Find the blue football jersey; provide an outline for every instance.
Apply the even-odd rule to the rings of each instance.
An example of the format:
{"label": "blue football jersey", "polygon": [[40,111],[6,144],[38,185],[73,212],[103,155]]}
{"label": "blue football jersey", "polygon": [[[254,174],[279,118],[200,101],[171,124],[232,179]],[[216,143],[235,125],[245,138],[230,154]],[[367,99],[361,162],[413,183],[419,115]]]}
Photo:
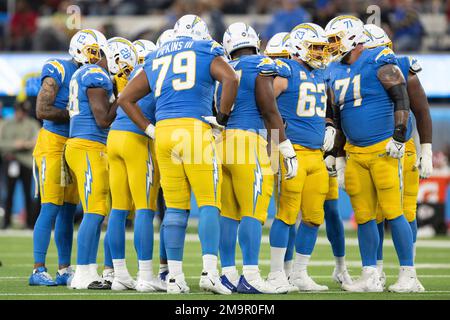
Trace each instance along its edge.
{"label": "blue football jersey", "polygon": [[[50,59],[44,65],[41,74],[41,84],[46,77],[52,77],[56,82],[59,88],[55,99],[54,106],[60,109],[67,109],[69,98],[69,84],[72,76],[78,68],[77,64],[71,60],[55,59]],[[43,127],[47,130],[51,132],[65,137],[69,137],[69,123],[58,123],[48,120],[43,120]]]}
{"label": "blue football jersey", "polygon": [[354,145],[362,147],[373,145],[386,139],[392,136],[394,128],[394,108],[393,103],[377,76],[378,69],[384,65],[389,64],[393,64],[398,65],[398,61],[392,50],[386,47],[380,47],[372,49],[367,49],[363,51],[357,61],[350,65],[342,63],[333,64],[329,66],[330,79],[329,83],[335,98],[335,102],[340,108],[341,125],[348,142]]}
{"label": "blue football jersey", "polygon": [[167,43],[157,50],[148,55],[144,67],[149,83],[151,89],[156,99],[156,107],[155,116],[157,121],[174,118],[195,118],[204,121],[203,116],[212,115],[212,103],[215,86],[215,82],[210,73],[210,65],[213,59],[224,54],[223,48],[216,41],[195,41],[190,38],[183,37]]}
{"label": "blue football jersey", "polygon": [[[421,68],[417,61],[418,60],[413,57],[403,56],[399,56],[401,57],[397,57],[399,67],[401,70],[406,82],[408,81],[409,73],[415,74],[421,71]],[[408,121],[407,127],[406,140],[408,140],[412,137],[413,129],[414,129],[413,122],[413,114],[410,110],[410,115]]]}
{"label": "blue football jersey", "polygon": [[88,88],[102,88],[106,90],[109,97],[113,96],[113,84],[106,70],[95,64],[87,64],[76,71],[72,78],[70,85],[70,93],[71,97],[69,102],[70,122],[70,138],[80,138],[88,140],[95,141],[106,144],[109,128],[105,129],[100,128],[97,124],[89,103],[87,92]]}
{"label": "blue football jersey", "polygon": [[316,150],[321,148],[323,144],[325,131],[326,101],[326,88],[324,76],[324,71],[318,69],[310,70],[296,61],[287,59],[279,59],[284,65],[279,64],[279,68],[284,70],[279,74],[288,79],[288,86],[286,90],[280,94],[277,100],[278,107],[281,115],[287,124],[286,129],[286,134],[292,143]]}
{"label": "blue football jersey", "polygon": [[[261,134],[265,135],[265,125],[258,106],[256,102],[255,89],[255,83],[258,75],[269,76],[277,74],[277,67],[274,61],[266,56],[258,55],[244,55],[236,59],[228,62],[233,67],[239,78],[239,86],[236,98],[226,128],[230,129],[253,130]],[[220,110],[220,100],[222,87],[220,83],[216,92],[216,109]]]}
{"label": "blue football jersey", "polygon": [[[143,135],[146,133],[140,129],[128,116],[123,109],[119,105],[116,118],[111,126],[111,130],[127,131],[132,132]],[[156,101],[154,97],[154,93],[150,91],[150,93],[141,99],[137,103],[141,109],[145,117],[151,121],[151,123],[155,124],[155,113]],[[134,69],[129,78],[131,79],[139,72],[143,70],[143,65],[139,65]]]}

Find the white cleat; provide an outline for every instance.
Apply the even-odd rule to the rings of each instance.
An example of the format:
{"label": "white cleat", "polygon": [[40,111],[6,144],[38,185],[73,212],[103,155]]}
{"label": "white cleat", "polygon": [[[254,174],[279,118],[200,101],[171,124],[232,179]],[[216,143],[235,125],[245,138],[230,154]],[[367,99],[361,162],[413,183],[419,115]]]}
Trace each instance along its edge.
{"label": "white cleat", "polygon": [[122,278],[122,277],[115,276],[111,286],[111,290],[117,291],[130,290],[135,290],[136,288],[136,282],[135,280],[130,277],[132,276]]}
{"label": "white cleat", "polygon": [[396,283],[395,283],[388,288],[389,291],[399,293],[405,293],[424,292],[425,289],[418,279],[416,273],[415,267],[400,267],[399,277]]}
{"label": "white cleat", "polygon": [[289,293],[292,292],[298,292],[299,290],[298,288],[290,283],[284,271],[277,271],[275,272],[270,272],[267,278],[267,282],[272,286],[276,288],[277,291],[281,291]]}
{"label": "white cleat", "polygon": [[297,287],[299,291],[327,291],[328,287],[324,285],[320,285],[315,282],[307,273],[306,271],[301,271],[299,272],[293,272],[291,275],[290,282]]}
{"label": "white cleat", "polygon": [[162,292],[166,292],[167,290],[167,278],[168,274],[161,274],[161,272],[158,276],[152,279],[152,285],[156,290],[157,291]]}
{"label": "white cleat", "polygon": [[353,281],[346,268],[342,270],[339,271],[335,268],[334,268],[332,276],[333,280],[342,286],[344,284],[349,285],[353,283]]}
{"label": "white cleat", "polygon": [[345,291],[354,292],[383,292],[383,287],[380,280],[380,277],[376,269],[372,267],[363,267],[362,274],[360,278],[356,280],[351,284],[343,284],[342,287]]}
{"label": "white cleat", "polygon": [[71,289],[88,289],[89,285],[93,282],[97,281],[97,279],[93,278],[91,274],[89,272],[85,272],[78,270],[76,270],[72,278],[68,283],[67,287]]}
{"label": "white cleat", "polygon": [[381,272],[380,277],[380,281],[383,288],[384,289],[385,289],[386,283],[386,276],[385,272]]}
{"label": "white cleat", "polygon": [[112,283],[114,279],[114,269],[105,269],[102,274],[102,280],[110,285],[112,285]]}
{"label": "white cleat", "polygon": [[232,291],[222,284],[221,280],[219,276],[218,271],[213,272],[209,272],[203,271],[200,278],[199,287],[203,290],[207,292],[211,292],[217,294],[229,295],[233,292]]}
{"label": "white cleat", "polygon": [[185,280],[185,277],[183,273],[180,274],[176,276],[168,275],[167,288],[167,293],[170,294],[176,294],[189,293],[190,289],[187,284]]}
{"label": "white cleat", "polygon": [[135,290],[139,292],[156,292],[157,290],[153,285],[153,281],[148,281],[141,279],[138,278],[138,279],[135,286]]}

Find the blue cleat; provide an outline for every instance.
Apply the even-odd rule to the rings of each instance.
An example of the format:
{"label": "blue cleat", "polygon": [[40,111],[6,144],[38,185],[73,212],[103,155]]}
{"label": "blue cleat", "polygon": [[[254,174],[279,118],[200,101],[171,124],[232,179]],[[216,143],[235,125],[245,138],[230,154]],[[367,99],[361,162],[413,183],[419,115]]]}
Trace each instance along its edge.
{"label": "blue cleat", "polygon": [[272,286],[261,278],[259,272],[252,275],[252,280],[244,278],[244,275],[241,275],[237,288],[237,293],[250,294],[268,294],[287,293],[285,292],[278,292],[277,289]]}
{"label": "blue cleat", "polygon": [[32,286],[54,286],[58,285],[56,283],[47,272],[47,269],[43,266],[41,266],[34,270],[32,274],[29,279],[29,285]]}
{"label": "blue cleat", "polygon": [[159,273],[159,277],[161,281],[166,282],[167,279],[166,279],[169,272],[167,269],[166,271],[165,271],[161,273]]}
{"label": "blue cleat", "polygon": [[228,279],[226,275],[222,275],[220,278],[222,285],[223,285],[234,293],[235,292],[237,292],[237,287]]}
{"label": "blue cleat", "polygon": [[60,274],[59,271],[56,273],[55,284],[59,286],[67,286],[69,278],[73,276],[74,273],[71,267],[69,266],[64,273]]}

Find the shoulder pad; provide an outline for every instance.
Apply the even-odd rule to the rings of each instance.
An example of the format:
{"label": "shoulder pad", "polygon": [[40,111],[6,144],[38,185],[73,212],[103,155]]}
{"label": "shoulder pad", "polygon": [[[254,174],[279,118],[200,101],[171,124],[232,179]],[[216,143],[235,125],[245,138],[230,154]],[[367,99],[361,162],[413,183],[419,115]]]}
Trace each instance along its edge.
{"label": "shoulder pad", "polygon": [[275,75],[278,73],[277,70],[277,66],[275,62],[270,58],[268,57],[262,56],[257,62],[259,61],[259,65],[258,63],[257,68],[259,72],[259,74],[266,76]]}
{"label": "shoulder pad", "polygon": [[420,64],[416,58],[411,56],[407,57],[409,58],[410,65],[409,70],[412,74],[416,74],[423,70]]}
{"label": "shoulder pad", "polygon": [[277,67],[278,75],[286,78],[291,76],[292,75],[292,71],[290,66],[285,62],[281,60],[277,59],[275,61]]}

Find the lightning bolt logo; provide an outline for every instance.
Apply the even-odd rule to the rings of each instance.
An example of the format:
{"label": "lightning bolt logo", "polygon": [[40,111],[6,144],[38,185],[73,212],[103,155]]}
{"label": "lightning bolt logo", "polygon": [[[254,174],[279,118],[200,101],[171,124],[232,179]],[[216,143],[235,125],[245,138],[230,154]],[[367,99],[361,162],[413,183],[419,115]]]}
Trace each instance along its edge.
{"label": "lightning bolt logo", "polygon": [[212,159],[213,169],[213,180],[214,190],[215,200],[217,200],[217,188],[219,180],[219,172],[218,165],[215,152],[214,146],[211,143],[213,155]]}
{"label": "lightning bolt logo", "polygon": [[147,167],[146,180],[146,190],[147,202],[149,201],[150,191],[152,184],[153,186],[154,167],[153,161],[151,155],[150,146],[148,146],[148,159],[146,162]]}
{"label": "lightning bolt logo", "polygon": [[41,184],[42,194],[44,194],[44,185],[46,177],[46,159],[47,158],[43,157],[41,163]]}
{"label": "lightning bolt logo", "polygon": [[255,150],[256,169],[255,167],[254,174],[254,186],[253,193],[253,214],[254,214],[258,197],[258,196],[262,194],[262,187],[263,177],[259,161]]}
{"label": "lightning bolt logo", "polygon": [[88,210],[88,198],[92,191],[92,188],[91,190],[93,180],[91,167],[89,159],[87,154],[86,153],[87,166],[87,170],[85,171],[85,175],[84,194],[85,198],[86,210]]}

